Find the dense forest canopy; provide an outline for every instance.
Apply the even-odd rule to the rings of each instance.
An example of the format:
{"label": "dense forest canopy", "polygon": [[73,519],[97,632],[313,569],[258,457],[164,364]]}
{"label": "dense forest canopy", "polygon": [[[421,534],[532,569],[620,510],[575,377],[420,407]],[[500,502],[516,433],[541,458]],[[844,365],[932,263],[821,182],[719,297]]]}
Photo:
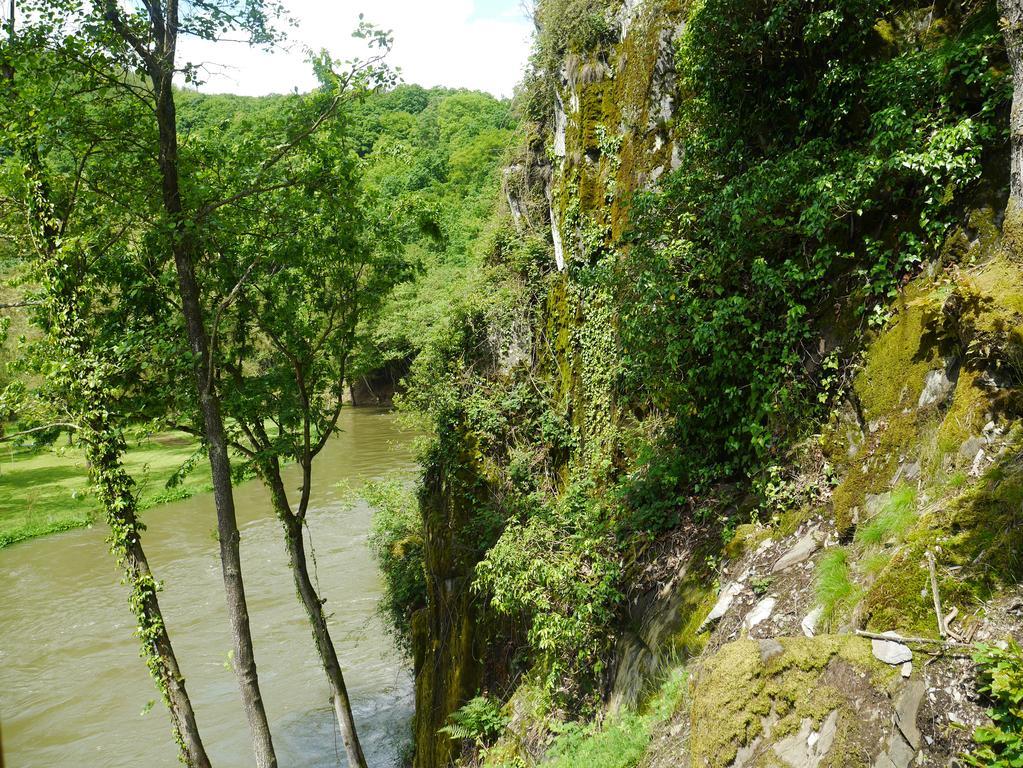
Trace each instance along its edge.
{"label": "dense forest canopy", "polygon": [[[478,258],[477,240],[488,220],[500,186],[500,167],[515,137],[516,123],[510,103],[479,92],[401,85],[390,90],[367,95],[346,114],[346,139],[360,160],[360,175],[382,235],[402,250],[404,267],[395,289],[374,318],[363,318],[362,340],[353,377],[392,361],[407,361],[420,350],[463,289]],[[290,96],[249,97],[181,90],[178,97],[179,128],[186,142],[238,142],[293,110],[298,99]],[[28,324],[29,307],[12,306],[5,309],[2,381],[6,384],[21,376],[17,369],[17,350],[35,334]],[[5,305],[30,301],[31,283],[13,233],[2,239]],[[3,413],[13,429],[35,426],[43,418],[9,407]],[[7,232],[18,232],[22,213],[13,205],[5,206]],[[57,437],[52,432],[25,436],[28,444]]]}

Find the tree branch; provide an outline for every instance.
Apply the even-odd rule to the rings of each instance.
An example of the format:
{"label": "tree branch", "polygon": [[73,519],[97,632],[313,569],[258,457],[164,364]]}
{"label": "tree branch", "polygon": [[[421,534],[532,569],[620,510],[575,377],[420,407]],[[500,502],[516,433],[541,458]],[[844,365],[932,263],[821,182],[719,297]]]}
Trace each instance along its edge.
{"label": "tree branch", "polygon": [[217,308],[212,326],[210,342],[210,356],[207,374],[207,388],[211,387],[215,368],[214,357],[219,326],[222,314],[233,302],[250,274],[260,260],[258,255],[250,264],[229,293]]}
{"label": "tree branch", "polygon": [[78,425],[63,422],[54,423],[3,435],[0,435],[0,442],[7,442],[19,437],[42,431],[60,428],[74,431],[79,429]]}
{"label": "tree branch", "polygon": [[[189,426],[169,422],[165,425],[170,429],[182,432],[201,439],[205,438],[204,433]],[[235,440],[229,438],[227,441],[229,445],[250,459],[256,458],[256,453]]]}
{"label": "tree branch", "polygon": [[252,196],[272,191],[289,188],[299,183],[298,179],[290,179],[283,182],[261,186],[254,185],[242,190],[235,194],[214,203],[209,203],[201,208],[197,215],[197,219],[201,220],[217,209],[231,204]]}
{"label": "tree branch", "polygon": [[141,40],[128,26],[123,20],[114,0],[104,0],[104,7],[103,16],[114,28],[117,33],[140,57],[152,75],[155,71],[155,59],[151,51],[146,48]]}

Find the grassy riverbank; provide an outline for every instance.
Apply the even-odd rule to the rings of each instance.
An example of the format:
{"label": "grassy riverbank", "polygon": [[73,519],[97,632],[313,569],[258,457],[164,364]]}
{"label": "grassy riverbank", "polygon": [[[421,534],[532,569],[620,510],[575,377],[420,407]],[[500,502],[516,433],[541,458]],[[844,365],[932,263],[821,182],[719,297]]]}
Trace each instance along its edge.
{"label": "grassy riverbank", "polygon": [[[68,446],[62,438],[53,448],[36,451],[19,450],[10,446],[0,447],[0,548],[25,539],[86,525],[98,518],[98,504],[89,487],[86,462],[81,448]],[[126,467],[139,483],[142,509],[164,502],[183,498],[209,490],[209,479],[199,462],[199,469],[189,474],[173,490],[166,487],[167,480],[195,453],[195,441],[182,433],[167,433],[132,443],[126,458]]]}

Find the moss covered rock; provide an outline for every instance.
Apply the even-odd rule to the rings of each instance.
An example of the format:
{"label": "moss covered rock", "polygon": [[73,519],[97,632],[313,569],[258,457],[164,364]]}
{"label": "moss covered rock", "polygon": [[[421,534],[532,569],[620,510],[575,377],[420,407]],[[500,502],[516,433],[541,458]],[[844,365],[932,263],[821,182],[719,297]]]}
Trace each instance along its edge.
{"label": "moss covered rock", "polygon": [[868,766],[880,752],[892,729],[893,698],[902,686],[893,670],[873,659],[868,641],[850,636],[824,636],[817,638],[783,638],[777,641],[737,641],[726,645],[708,658],[694,675],[689,704],[691,727],[688,749],[691,765],[712,768],[737,768],[741,766]]}
{"label": "moss covered rock", "polygon": [[891,308],[892,320],[866,347],[862,369],[855,379],[851,401],[856,407],[837,410],[822,442],[841,479],[834,492],[834,514],[838,530],[846,535],[861,521],[870,498],[888,491],[904,476],[899,469],[912,465],[926,485],[959,468],[978,474],[985,466],[977,457],[984,426],[1020,418],[1019,386],[1023,379],[1023,272],[1003,246],[988,217],[975,214],[973,240],[961,231],[948,240],[961,263],[949,264],[941,274],[923,274],[902,291]]}

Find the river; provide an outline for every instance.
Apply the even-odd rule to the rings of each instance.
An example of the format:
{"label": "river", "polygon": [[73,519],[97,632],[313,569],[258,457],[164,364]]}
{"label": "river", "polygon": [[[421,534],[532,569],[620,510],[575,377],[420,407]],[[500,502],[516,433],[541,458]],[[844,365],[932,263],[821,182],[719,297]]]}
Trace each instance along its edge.
{"label": "river", "polygon": [[[157,694],[138,652],[124,587],[105,543],[106,526],[100,525],[25,542],[0,551],[0,725],[7,768],[135,768],[178,765],[167,713],[159,700],[143,714]],[[408,740],[412,701],[411,679],[375,611],[383,583],[366,545],[372,511],[363,502],[346,509],[338,483],[358,484],[387,475],[414,471],[409,435],[399,429],[394,414],[374,409],[344,409],[340,434],[316,461],[310,518],[319,580],[368,761],[373,768],[393,766],[400,746]],[[148,510],[144,543],[154,574],[166,584],[161,603],[211,761],[218,768],[251,767],[252,751],[229,659],[230,640],[221,578],[212,497],[204,495]],[[346,762],[306,619],[294,592],[281,533],[261,484],[253,481],[236,488],[244,574],[261,687],[281,768],[344,766]],[[299,482],[293,471],[288,480],[294,488]]]}

